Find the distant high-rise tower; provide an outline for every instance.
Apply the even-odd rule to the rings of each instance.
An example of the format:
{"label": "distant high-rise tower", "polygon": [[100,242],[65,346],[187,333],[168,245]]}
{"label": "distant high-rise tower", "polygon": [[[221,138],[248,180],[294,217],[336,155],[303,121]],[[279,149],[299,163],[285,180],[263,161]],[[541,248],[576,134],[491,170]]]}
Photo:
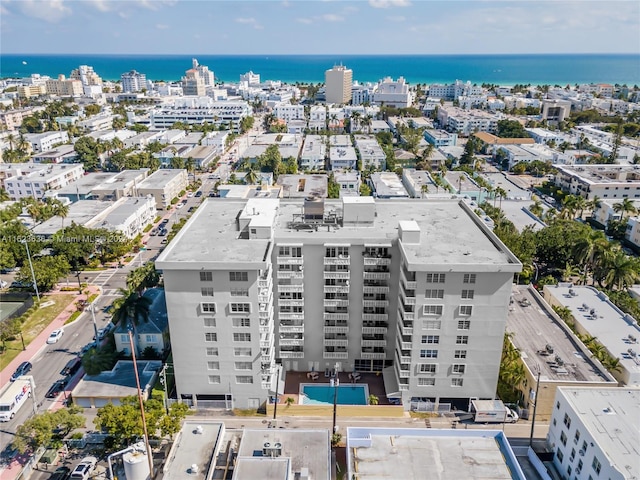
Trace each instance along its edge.
{"label": "distant high-rise tower", "polygon": [[353,71],[341,65],[337,65],[325,72],[325,82],[326,102],[338,104],[346,103],[351,99],[352,93],[351,93],[353,77]]}
{"label": "distant high-rise tower", "polygon": [[193,58],[192,61],[192,68],[197,71],[206,86],[215,86],[215,79],[214,74],[207,66],[201,65],[198,63],[197,59]]}
{"label": "distant high-rise tower", "polygon": [[125,93],[132,93],[139,92],[147,88],[146,75],[138,72],[136,70],[132,70],[129,72],[121,74],[122,90]]}

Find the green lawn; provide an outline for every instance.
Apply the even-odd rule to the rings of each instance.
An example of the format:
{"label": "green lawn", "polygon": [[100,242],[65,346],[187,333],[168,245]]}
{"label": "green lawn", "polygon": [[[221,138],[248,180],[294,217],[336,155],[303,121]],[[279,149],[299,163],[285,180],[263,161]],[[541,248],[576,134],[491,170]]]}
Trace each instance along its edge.
{"label": "green lawn", "polygon": [[[23,334],[25,345],[29,345],[49,324],[55,318],[73,301],[76,295],[59,294],[42,297],[42,304],[49,302],[54,302],[53,304],[43,308],[36,309],[29,317],[23,325]],[[4,369],[22,350],[22,343],[19,334],[14,341],[6,341],[6,350],[0,357],[0,370]]]}

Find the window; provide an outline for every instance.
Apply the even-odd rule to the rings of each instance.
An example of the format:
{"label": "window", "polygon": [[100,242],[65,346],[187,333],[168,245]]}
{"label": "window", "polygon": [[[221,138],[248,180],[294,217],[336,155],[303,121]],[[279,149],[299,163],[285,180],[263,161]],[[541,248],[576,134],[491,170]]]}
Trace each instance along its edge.
{"label": "window", "polygon": [[452,372],[456,374],[464,374],[466,369],[466,365],[464,364],[453,364],[452,367]]}
{"label": "window", "polygon": [[249,333],[234,333],[233,336],[233,340],[236,342],[250,342],[251,340],[251,334]]}
{"label": "window", "polygon": [[437,364],[420,364],[420,373],[436,373],[437,369]]}
{"label": "window", "polygon": [[464,299],[473,299],[474,297],[474,290],[462,290],[461,298]]}
{"label": "window", "polygon": [[209,384],[220,384],[220,376],[218,375],[210,375],[209,374],[208,379]]}
{"label": "window", "polygon": [[251,304],[247,303],[231,303],[230,305],[231,313],[250,313],[251,311]]}
{"label": "window", "polygon": [[428,377],[426,378],[418,378],[418,386],[435,386],[435,380],[437,379]]}
{"label": "window", "polygon": [[252,362],[235,362],[235,369],[238,370],[252,370]]}
{"label": "window", "polygon": [[463,379],[461,378],[455,378],[451,379],[451,386],[454,387],[462,387],[463,385]]}
{"label": "window", "polygon": [[235,347],[234,350],[234,356],[239,357],[251,357],[252,355],[252,350],[251,348],[243,347]]}
{"label": "window", "polygon": [[239,384],[253,384],[253,377],[251,376],[236,376],[236,383]]}
{"label": "window", "polygon": [[216,304],[214,303],[202,303],[201,306],[201,311],[204,313],[216,313]]}
{"label": "window", "polygon": [[230,296],[237,296],[248,297],[249,295],[249,289],[247,288],[231,288],[230,291]]}
{"label": "window", "polygon": [[443,299],[444,297],[444,290],[442,289],[427,289],[425,292],[425,298],[430,299]]}
{"label": "window", "polygon": [[579,430],[576,430],[576,432],[574,438],[574,444],[577,444],[579,441],[581,435]]}
{"label": "window", "polygon": [[233,327],[250,327],[250,318],[239,317],[237,318],[233,318],[232,321]]}
{"label": "window", "polygon": [[216,319],[214,318],[205,318],[203,319],[204,327],[216,327]]}
{"label": "window", "polygon": [[217,340],[217,333],[216,333],[208,332],[210,333],[205,333],[205,341],[208,342],[216,342]]}
{"label": "window", "polygon": [[441,321],[439,320],[424,320],[423,323],[423,329],[430,330],[440,330],[441,328]]}
{"label": "window", "polygon": [[201,295],[204,296],[208,296],[213,297],[214,295],[214,288],[212,287],[202,287],[201,290]]}
{"label": "window", "polygon": [[576,452],[575,448],[572,448],[571,453],[569,459],[570,462],[574,462],[573,461],[575,457]]}
{"label": "window", "polygon": [[200,281],[212,282],[213,280],[213,272],[209,271],[203,271],[199,272],[200,277]]}
{"label": "window", "polygon": [[443,306],[441,305],[423,305],[423,314],[426,315],[442,315],[443,310]]}
{"label": "window", "polygon": [[235,281],[241,281],[245,282],[248,281],[248,272],[229,272],[229,277],[230,281],[234,282]]}
{"label": "window", "polygon": [[428,350],[420,350],[420,358],[437,358],[438,356],[438,351],[436,350],[426,349]]}
{"label": "window", "polygon": [[217,347],[208,347],[206,350],[206,355],[209,356],[218,356],[219,352]]}
{"label": "window", "polygon": [[592,467],[597,474],[599,474],[601,470],[601,464],[597,457],[594,456],[594,458],[592,462]]}
{"label": "window", "polygon": [[566,446],[567,441],[567,437],[565,432],[563,430],[561,433],[560,440],[564,447],[565,446]]}
{"label": "window", "polygon": [[467,351],[465,350],[455,350],[454,354],[454,358],[459,359],[466,359],[467,357]]}
{"label": "window", "polygon": [[560,403],[558,400],[556,403],[556,409],[560,409]]}
{"label": "window", "polygon": [[427,273],[426,276],[426,283],[445,283],[445,274],[441,273]]}
{"label": "window", "polygon": [[462,321],[458,321],[457,329],[460,330],[469,330],[470,328],[470,321],[468,320],[460,320]]}
{"label": "window", "polygon": [[464,345],[468,344],[468,336],[457,336],[456,339],[456,344],[461,345],[461,344]]}
{"label": "window", "polygon": [[556,452],[556,456],[558,459],[559,463],[562,463],[563,461],[563,457],[564,457],[563,453],[560,448],[559,446]]}
{"label": "window", "polygon": [[438,344],[439,342],[439,335],[423,335],[421,341],[421,343],[426,344]]}
{"label": "window", "polygon": [[462,305],[459,307],[459,311],[460,315],[467,316],[471,315],[473,307],[470,305]]}
{"label": "window", "polygon": [[145,341],[148,343],[154,343],[156,342],[156,338],[155,335],[153,335],[147,334],[145,337]]}
{"label": "window", "polygon": [[569,429],[570,429],[571,423],[571,419],[567,413],[565,413],[563,422],[565,426]]}
{"label": "window", "polygon": [[220,369],[220,365],[218,361],[211,361],[207,362],[207,369],[212,370],[218,370]]}
{"label": "window", "polygon": [[475,284],[476,282],[476,274],[464,274],[463,279],[463,283],[466,284]]}
{"label": "window", "polygon": [[581,449],[583,451],[586,453],[588,446],[586,441],[583,441]]}

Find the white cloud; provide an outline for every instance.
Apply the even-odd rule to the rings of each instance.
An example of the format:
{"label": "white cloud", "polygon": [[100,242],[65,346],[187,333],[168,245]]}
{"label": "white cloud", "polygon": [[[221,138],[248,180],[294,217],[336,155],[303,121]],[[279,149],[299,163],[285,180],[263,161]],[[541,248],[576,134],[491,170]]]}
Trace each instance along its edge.
{"label": "white cloud", "polygon": [[72,9],[63,2],[63,0],[49,0],[45,1],[23,0],[17,3],[23,14],[31,17],[36,18],[52,23],[58,22],[59,20],[72,14]]}
{"label": "white cloud", "polygon": [[105,0],[90,0],[90,4],[96,8],[98,10],[102,12],[106,12],[111,10],[111,6],[109,1]]}
{"label": "white cloud", "polygon": [[333,14],[325,14],[321,16],[322,19],[328,22],[341,22],[345,20],[345,18],[339,15]]}
{"label": "white cloud", "polygon": [[254,26],[252,27],[257,30],[261,30],[264,28],[255,18],[251,17],[246,18],[242,17],[240,17],[235,19],[236,22],[242,24]]}
{"label": "white cloud", "polygon": [[381,8],[402,7],[406,7],[411,5],[411,2],[408,0],[369,0],[369,5],[374,8]]}
{"label": "white cloud", "polygon": [[156,29],[163,30],[169,29],[170,27],[169,25],[163,24],[156,24]]}

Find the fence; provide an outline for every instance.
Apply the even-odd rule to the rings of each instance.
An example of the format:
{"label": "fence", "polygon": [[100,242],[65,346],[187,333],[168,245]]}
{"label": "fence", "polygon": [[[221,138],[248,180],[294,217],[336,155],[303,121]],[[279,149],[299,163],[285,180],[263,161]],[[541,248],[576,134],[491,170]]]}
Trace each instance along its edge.
{"label": "fence", "polygon": [[451,411],[451,404],[445,403],[436,404],[432,402],[417,402],[413,401],[415,402],[411,402],[411,410],[419,412],[434,412],[445,413]]}

